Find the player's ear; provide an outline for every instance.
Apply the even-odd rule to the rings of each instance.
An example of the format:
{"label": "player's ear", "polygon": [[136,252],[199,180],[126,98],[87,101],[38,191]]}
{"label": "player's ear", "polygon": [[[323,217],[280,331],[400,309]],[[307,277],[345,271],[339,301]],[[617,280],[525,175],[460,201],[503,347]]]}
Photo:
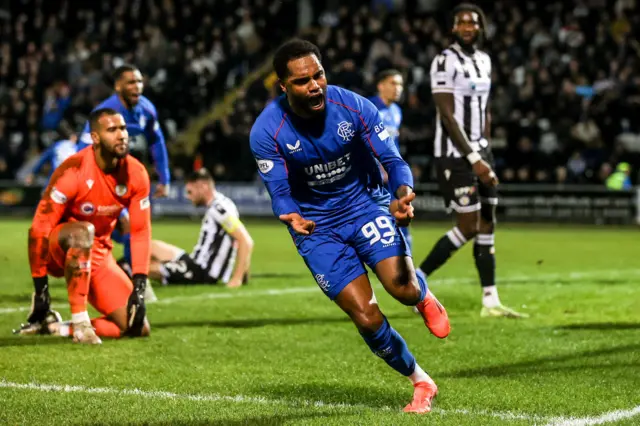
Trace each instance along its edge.
{"label": "player's ear", "polygon": [[283,81],[279,79],[278,82],[278,83],[280,87],[283,92],[283,93],[287,93],[286,87]]}
{"label": "player's ear", "polygon": [[98,131],[91,131],[90,134],[93,144],[95,145],[100,143],[100,138],[98,133],[96,132]]}

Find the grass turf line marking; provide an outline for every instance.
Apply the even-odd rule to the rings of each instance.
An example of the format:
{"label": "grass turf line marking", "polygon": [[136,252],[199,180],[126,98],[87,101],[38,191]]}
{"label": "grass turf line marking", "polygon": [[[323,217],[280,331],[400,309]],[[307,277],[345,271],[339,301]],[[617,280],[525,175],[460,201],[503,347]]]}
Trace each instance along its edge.
{"label": "grass turf line marking", "polygon": [[[336,410],[369,410],[401,413],[401,407],[394,408],[386,406],[379,406],[373,407],[361,404],[335,403],[329,403],[321,401],[299,400],[273,399],[257,396],[207,394],[203,395],[197,394],[181,394],[164,391],[146,391],[138,389],[123,389],[103,387],[89,387],[73,385],[62,385],[34,383],[19,383],[0,380],[0,388],[23,390],[31,390],[45,392],[68,393],[109,394],[120,396],[136,396],[151,399],[161,399],[184,400],[202,402],[220,402],[249,403],[271,405],[280,405],[297,408],[315,407]],[[559,417],[546,417],[508,412],[495,412],[484,410],[452,409],[442,409],[435,407],[432,412],[439,415],[449,415],[454,414],[478,417],[492,417],[507,420],[542,421],[561,421],[566,419]]]}
{"label": "grass turf line marking", "polygon": [[[316,292],[320,293],[316,286],[305,286],[280,289],[268,289],[256,291],[226,292],[228,293],[210,293],[187,296],[177,296],[159,300],[153,304],[170,304],[184,301],[210,299],[223,299],[243,297],[266,296],[274,296],[299,293]],[[606,275],[610,277],[621,277],[627,275],[636,275],[640,274],[640,269],[621,270],[598,270],[582,272],[576,271],[563,273],[541,274],[536,276],[524,275],[505,276],[498,280],[498,284],[507,284],[510,282],[530,281],[541,282],[550,282],[560,279],[576,280]],[[478,281],[475,277],[461,278],[453,278],[435,279],[429,282],[435,285],[447,285],[468,283]],[[21,307],[12,307],[0,308],[0,315],[5,314],[10,314],[18,312],[28,312],[31,307],[23,306]],[[68,308],[68,304],[52,304],[51,309],[61,309]]]}
{"label": "grass turf line marking", "polygon": [[623,410],[616,410],[604,413],[596,417],[573,418],[557,419],[547,424],[547,426],[582,426],[597,425],[629,419],[634,417],[640,415],[640,405],[639,405],[631,409]]}

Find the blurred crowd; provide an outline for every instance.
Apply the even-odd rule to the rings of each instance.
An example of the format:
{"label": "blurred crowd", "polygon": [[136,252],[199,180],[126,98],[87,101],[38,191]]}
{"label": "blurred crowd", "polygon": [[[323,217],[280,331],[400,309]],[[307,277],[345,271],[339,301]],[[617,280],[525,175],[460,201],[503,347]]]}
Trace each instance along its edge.
{"label": "blurred crowd", "polygon": [[155,103],[169,146],[190,117],[195,117],[208,108],[229,89],[234,87],[282,41],[296,32],[296,0],[282,0],[275,2],[259,0],[123,0],[101,1],[57,0],[13,0],[3,3],[9,7],[0,14],[0,179],[12,178],[24,162],[40,152],[56,139],[80,130],[88,114],[95,105],[112,93],[111,72],[122,63],[132,63],[139,67],[145,77],[145,95]]}
{"label": "blurred crowd", "polygon": [[[491,106],[493,120],[492,141],[499,174],[502,182],[549,183],[604,183],[619,164],[630,164],[629,172],[634,183],[638,182],[640,166],[640,120],[635,119],[640,111],[640,36],[640,14],[634,0],[603,1],[515,1],[476,1],[485,9],[488,20],[487,37],[482,48],[489,52],[493,61],[493,83]],[[446,13],[419,12],[419,2],[405,2],[404,9],[393,10],[393,2],[377,2],[376,9],[357,1],[340,1],[337,7],[329,7],[318,15],[314,27],[303,34],[320,46],[330,84],[340,85],[367,96],[375,94],[374,79],[377,72],[387,68],[397,68],[405,74],[406,92],[401,102],[404,118],[400,134],[401,151],[419,181],[433,181],[431,158],[435,125],[435,111],[430,92],[429,70],[432,59],[449,44]],[[208,141],[224,139],[227,132],[248,127],[264,105],[264,101],[279,93],[272,74],[266,80],[256,82],[237,105],[236,113],[226,121],[212,125],[202,136],[201,145],[207,149]]]}
{"label": "blurred crowd", "polygon": [[[449,44],[446,11],[427,10],[428,0],[383,1],[329,0],[320,1],[214,0],[118,0],[111,2],[11,0],[11,18],[2,22],[0,49],[0,178],[11,178],[24,160],[45,147],[53,138],[78,129],[91,107],[111,92],[106,73],[125,61],[138,65],[147,79],[145,93],[156,105],[169,143],[173,143],[178,130],[236,85],[284,39],[298,33],[320,45],[330,84],[338,84],[368,96],[374,94],[374,75],[385,68],[398,68],[405,74],[406,90],[401,103],[404,115],[400,136],[402,154],[412,166],[417,181],[433,181],[431,158],[435,112],[430,92],[429,67],[432,59]],[[640,77],[640,12],[635,0],[497,1],[475,1],[485,9],[489,22],[483,47],[493,59],[492,118],[492,140],[499,176],[503,182],[604,183],[619,164],[627,164],[632,182],[637,183],[640,163]],[[275,77],[271,74],[243,91],[230,115],[207,126],[201,133],[195,162],[209,167],[219,180],[254,180],[256,169],[248,149],[248,134],[254,119],[268,101],[279,93]],[[311,6],[313,20],[311,27],[298,29],[301,3]],[[171,156],[176,171],[193,168],[194,158],[186,154]]]}

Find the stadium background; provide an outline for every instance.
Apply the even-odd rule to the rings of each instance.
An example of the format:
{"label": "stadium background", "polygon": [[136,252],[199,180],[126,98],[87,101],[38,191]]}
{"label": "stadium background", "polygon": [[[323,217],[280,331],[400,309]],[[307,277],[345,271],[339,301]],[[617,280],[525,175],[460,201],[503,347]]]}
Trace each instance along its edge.
{"label": "stadium background", "polygon": [[[248,149],[248,132],[255,116],[276,91],[269,56],[280,42],[297,33],[321,45],[330,81],[371,95],[376,71],[392,66],[402,69],[407,80],[401,146],[420,183],[416,208],[424,219],[445,219],[433,182],[430,154],[435,112],[429,93],[428,66],[445,43],[447,13],[457,2],[442,0],[369,1],[169,0],[0,0],[0,214],[19,214],[19,218],[0,217],[0,424],[121,424],[423,424],[430,421],[444,425],[616,424],[637,425],[639,412],[640,323],[636,227],[498,224],[498,279],[502,301],[532,315],[527,321],[482,321],[479,317],[479,287],[469,245],[429,280],[452,318],[454,333],[444,342],[429,337],[420,321],[373,282],[379,304],[442,388],[429,419],[401,415],[412,390],[359,340],[349,320],[322,295],[271,209]],[[29,338],[9,334],[25,318],[31,293],[25,234],[42,187],[22,185],[27,168],[53,140],[81,127],[92,106],[110,94],[109,71],[125,61],[138,65],[146,78],[145,94],[156,104],[167,141],[174,181],[170,197],[154,204],[155,215],[179,214],[180,220],[153,220],[153,236],[188,249],[195,243],[200,222],[182,195],[180,181],[184,174],[202,164],[213,170],[222,191],[237,201],[241,212],[269,218],[246,223],[256,243],[250,285],[235,291],[212,286],[155,287],[160,302],[149,306],[152,339],[108,341],[96,352],[53,337]],[[485,46],[494,60],[493,142],[503,183],[501,219],[542,222],[631,223],[638,214],[636,190],[608,190],[604,179],[622,161],[630,162],[632,184],[638,185],[640,79],[638,57],[639,10],[635,0],[532,1],[476,1],[488,12],[490,39]],[[447,227],[420,221],[412,228],[415,252],[422,258]],[[70,315],[63,280],[50,280],[54,308]]]}
{"label": "stadium background", "polygon": [[[321,46],[330,82],[367,95],[374,93],[373,77],[379,70],[394,67],[404,71],[407,90],[401,102],[404,114],[401,136],[402,154],[412,166],[418,183],[433,181],[430,158],[434,128],[434,105],[430,98],[428,69],[431,60],[447,43],[446,12],[450,2],[433,0],[395,1],[234,1],[226,0],[76,2],[72,1],[17,0],[4,2],[0,67],[0,179],[21,179],[26,168],[49,143],[71,131],[78,132],[91,108],[110,93],[109,71],[123,62],[137,64],[145,75],[145,94],[156,104],[171,154],[171,169],[178,180],[195,165],[204,164],[221,181],[254,181],[256,174],[247,141],[252,121],[267,101],[278,93],[273,75],[268,72],[269,53],[287,37],[300,34]],[[631,163],[631,181],[637,184],[640,161],[640,84],[637,40],[640,16],[633,0],[525,1],[480,1],[489,18],[487,49],[494,61],[492,100],[493,125],[492,142],[502,183],[572,183],[601,185],[621,161]]]}

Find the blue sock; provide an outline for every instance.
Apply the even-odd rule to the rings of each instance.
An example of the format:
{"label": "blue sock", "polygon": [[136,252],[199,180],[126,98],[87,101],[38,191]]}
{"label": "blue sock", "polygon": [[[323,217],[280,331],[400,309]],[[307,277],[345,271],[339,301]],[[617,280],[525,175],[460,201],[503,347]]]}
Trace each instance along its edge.
{"label": "blue sock", "polygon": [[384,321],[381,327],[376,331],[372,333],[361,333],[361,335],[373,353],[383,359],[392,368],[405,376],[411,375],[415,371],[416,360],[409,350],[403,338],[390,325],[385,316]]}
{"label": "blue sock", "polygon": [[130,233],[127,233],[122,236],[122,241],[124,252],[124,256],[126,260],[129,264],[130,265],[132,264],[131,257],[130,235]]}
{"label": "blue sock", "polygon": [[428,291],[427,278],[423,271],[420,268],[416,269],[416,274],[418,281],[420,289],[420,301],[422,301],[426,296]]}
{"label": "blue sock", "polygon": [[123,242],[123,236],[121,232],[117,229],[114,229],[114,230],[111,235],[111,239],[116,242],[122,244]]}

